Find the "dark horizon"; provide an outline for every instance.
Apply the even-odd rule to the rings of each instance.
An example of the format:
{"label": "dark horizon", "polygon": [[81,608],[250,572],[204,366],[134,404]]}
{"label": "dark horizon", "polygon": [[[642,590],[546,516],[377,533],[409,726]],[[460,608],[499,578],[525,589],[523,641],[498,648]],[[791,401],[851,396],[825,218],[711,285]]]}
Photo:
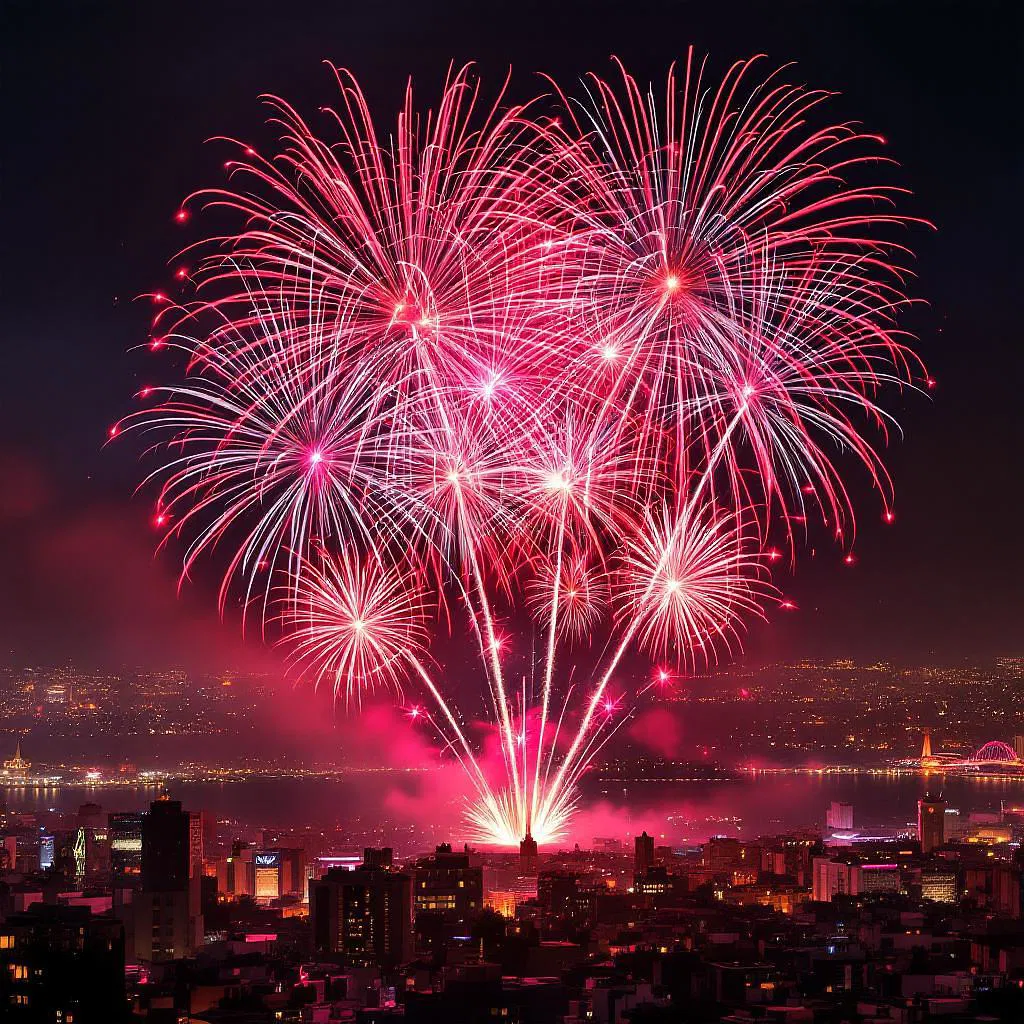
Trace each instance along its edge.
{"label": "dark horizon", "polygon": [[533,71],[548,71],[567,84],[618,53],[639,78],[659,80],[692,43],[719,75],[735,60],[766,52],[766,68],[794,61],[789,78],[840,93],[825,116],[856,119],[886,138],[893,180],[914,192],[903,211],[936,224],[908,231],[921,304],[906,321],[939,387],[928,397],[888,395],[886,402],[907,432],[885,454],[896,488],[896,523],[886,526],[878,498],[855,484],[859,521],[855,566],[819,535],[799,556],[796,577],[777,580],[800,609],[751,630],[747,662],[835,656],[915,662],[929,656],[955,662],[1022,653],[1024,538],[1017,524],[1024,487],[1016,463],[1024,432],[1017,392],[1024,364],[1011,297],[1019,286],[1018,202],[1022,171],[1017,105],[1021,93],[1020,16],[1011,4],[986,3],[969,12],[952,5],[749,5],[747,10],[641,0],[632,4],[524,4],[485,11],[471,4],[401,5],[384,18],[373,7],[332,11],[315,4],[248,4],[243,18],[224,7],[48,4],[7,7],[3,43],[7,83],[2,329],[7,342],[0,410],[0,563],[0,652],[15,663],[273,666],[277,658],[242,638],[237,622],[220,623],[204,580],[177,591],[174,558],[153,553],[150,494],[135,496],[140,448],[131,441],[103,449],[107,428],[129,410],[133,391],[174,371],[143,353],[152,309],[134,296],[173,286],[171,257],[209,227],[204,216],[178,226],[173,216],[190,191],[222,182],[223,147],[205,141],[217,135],[264,138],[260,93],[279,93],[311,118],[335,97],[324,59],[353,68],[385,123],[410,72],[425,103],[435,94],[450,60],[475,59],[495,90],[511,62],[521,92],[534,88]]}

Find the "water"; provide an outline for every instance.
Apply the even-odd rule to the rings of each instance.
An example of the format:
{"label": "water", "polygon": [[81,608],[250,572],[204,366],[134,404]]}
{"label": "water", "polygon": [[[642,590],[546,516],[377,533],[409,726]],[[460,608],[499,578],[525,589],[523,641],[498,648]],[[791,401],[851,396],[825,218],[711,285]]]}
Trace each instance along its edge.
{"label": "water", "polygon": [[[570,838],[586,846],[594,836],[629,837],[644,828],[670,843],[698,842],[715,833],[752,837],[806,825],[821,826],[830,800],[854,804],[856,830],[873,835],[894,831],[916,820],[916,804],[927,788],[921,776],[863,773],[771,773],[682,781],[631,782],[625,785],[603,783],[593,776]],[[453,791],[451,774],[437,771],[357,771],[337,778],[252,777],[228,783],[198,782],[171,783],[171,795],[189,809],[202,810],[223,822],[222,831],[311,828],[351,837],[354,846],[371,839],[402,847],[460,838],[461,798]],[[63,786],[51,789],[6,789],[9,810],[36,812],[42,821],[57,824],[60,817],[72,815],[87,801],[99,803],[106,811],[143,810],[159,791],[151,786]],[[953,777],[943,780],[932,778],[928,783],[964,814],[970,811],[999,812],[1001,802],[1024,805],[1024,778],[988,779]]]}

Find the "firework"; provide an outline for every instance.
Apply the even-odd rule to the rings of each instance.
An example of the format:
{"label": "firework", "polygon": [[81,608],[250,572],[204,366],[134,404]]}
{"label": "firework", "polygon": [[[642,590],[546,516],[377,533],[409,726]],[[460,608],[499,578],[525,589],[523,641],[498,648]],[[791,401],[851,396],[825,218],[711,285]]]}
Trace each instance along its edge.
{"label": "firework", "polygon": [[[737,64],[715,88],[691,55],[681,76],[670,72],[663,94],[643,90],[622,68],[616,84],[591,75],[579,100],[562,92],[525,106],[486,105],[470,67],[450,74],[434,111],[419,115],[410,89],[391,135],[379,134],[355,79],[335,69],[340,101],[322,136],[283,101],[271,100],[282,146],[268,155],[246,148],[230,165],[231,187],[202,194],[206,201],[243,216],[239,233],[214,239],[197,271],[204,299],[160,310],[158,347],[180,346],[190,355],[187,379],[125,425],[157,433],[160,526],[185,545],[184,572],[216,547],[230,552],[221,592],[268,611],[276,588],[282,609],[273,619],[297,669],[355,704],[375,688],[417,688],[432,709],[413,708],[463,766],[474,789],[466,820],[476,839],[511,845],[527,834],[548,843],[565,834],[578,802],[578,781],[629,713],[622,660],[631,649],[657,657],[659,686],[671,678],[671,662],[695,672],[737,649],[743,625],[774,599],[765,565],[781,556],[767,536],[780,530],[796,552],[795,523],[817,515],[844,544],[853,532],[853,509],[835,456],[844,450],[867,469],[891,518],[890,482],[870,437],[887,431],[879,391],[921,372],[895,322],[904,303],[895,188],[846,183],[875,164],[871,138],[845,126],[809,127],[826,95],[754,76],[754,62]],[[435,634],[464,614],[480,677],[501,764],[484,765],[436,665]],[[526,681],[509,679],[507,640],[533,657]]]}

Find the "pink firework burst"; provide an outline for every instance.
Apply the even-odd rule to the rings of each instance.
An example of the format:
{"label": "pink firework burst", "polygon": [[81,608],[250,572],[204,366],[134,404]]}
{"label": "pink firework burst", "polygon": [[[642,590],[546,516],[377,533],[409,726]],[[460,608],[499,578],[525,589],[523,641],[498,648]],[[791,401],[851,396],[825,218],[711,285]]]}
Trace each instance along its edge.
{"label": "pink firework burst", "polygon": [[[340,100],[316,129],[283,100],[270,101],[281,144],[263,156],[243,145],[228,186],[200,197],[242,220],[238,231],[211,240],[183,277],[200,288],[198,301],[178,308],[159,295],[153,352],[182,347],[190,357],[186,379],[123,424],[152,434],[160,458],[155,526],[184,547],[184,576],[201,556],[227,552],[220,602],[237,586],[246,605],[280,587],[283,636],[301,673],[324,680],[350,704],[376,688],[414,687],[434,711],[413,705],[463,765],[476,793],[466,815],[474,838],[509,845],[530,834],[543,843],[564,835],[576,806],[578,780],[629,713],[630,693],[656,692],[668,684],[625,679],[624,656],[637,647],[697,671],[738,649],[743,626],[775,596],[765,566],[783,557],[766,539],[781,530],[794,559],[800,534],[825,527],[850,559],[855,525],[845,463],[857,463],[882,495],[884,520],[893,518],[891,485],[875,444],[888,433],[882,389],[929,380],[896,323],[905,303],[896,187],[858,183],[878,166],[877,139],[821,120],[826,95],[757,76],[757,61],[735,64],[717,84],[692,55],[657,88],[644,88],[621,67],[613,80],[589,75],[579,100],[556,88],[551,106],[486,104],[471,68],[451,73],[433,110],[420,113],[410,86],[396,121],[380,131],[353,76],[335,69]],[[470,643],[501,759],[500,772],[484,771],[443,679],[435,621]],[[512,682],[510,668],[528,658],[528,682]]]}

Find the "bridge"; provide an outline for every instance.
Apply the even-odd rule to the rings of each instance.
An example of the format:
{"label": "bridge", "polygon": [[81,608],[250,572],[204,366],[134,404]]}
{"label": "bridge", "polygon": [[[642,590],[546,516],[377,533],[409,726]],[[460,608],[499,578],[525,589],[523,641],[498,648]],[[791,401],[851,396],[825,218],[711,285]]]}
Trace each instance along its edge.
{"label": "bridge", "polygon": [[961,757],[955,754],[942,752],[932,752],[930,730],[925,730],[923,746],[920,758],[911,763],[919,765],[922,770],[940,772],[976,771],[1000,774],[1024,775],[1024,761],[1010,744],[999,740],[992,740],[984,744],[967,757]]}
{"label": "bridge", "polygon": [[994,740],[986,743],[972,754],[969,758],[953,762],[953,766],[962,767],[993,768],[1015,768],[1024,771],[1024,762],[1017,754],[1013,747],[1002,741]]}

